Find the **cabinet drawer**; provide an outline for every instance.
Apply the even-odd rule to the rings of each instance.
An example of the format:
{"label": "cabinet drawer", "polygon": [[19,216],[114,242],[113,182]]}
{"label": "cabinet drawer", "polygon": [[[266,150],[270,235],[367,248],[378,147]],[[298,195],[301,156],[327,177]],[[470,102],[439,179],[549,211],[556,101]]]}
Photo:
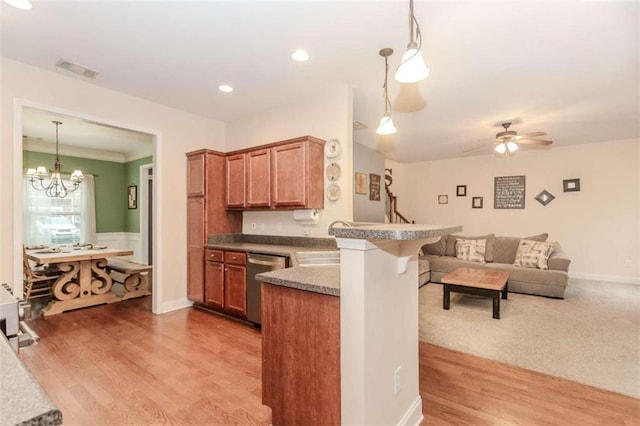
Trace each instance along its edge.
{"label": "cabinet drawer", "polygon": [[210,249],[206,250],[205,259],[207,261],[219,262],[223,262],[224,260],[224,255],[223,251],[217,250],[208,250]]}
{"label": "cabinet drawer", "polygon": [[224,262],[226,263],[240,265],[246,265],[246,253],[240,252],[235,252],[227,251],[224,255]]}

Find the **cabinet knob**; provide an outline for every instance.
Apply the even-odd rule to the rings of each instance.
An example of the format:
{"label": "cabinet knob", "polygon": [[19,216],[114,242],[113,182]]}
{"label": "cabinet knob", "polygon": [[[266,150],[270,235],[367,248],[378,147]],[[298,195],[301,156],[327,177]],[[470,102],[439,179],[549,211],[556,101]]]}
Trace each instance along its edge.
{"label": "cabinet knob", "polygon": [[226,271],[228,271],[228,268],[223,269]]}

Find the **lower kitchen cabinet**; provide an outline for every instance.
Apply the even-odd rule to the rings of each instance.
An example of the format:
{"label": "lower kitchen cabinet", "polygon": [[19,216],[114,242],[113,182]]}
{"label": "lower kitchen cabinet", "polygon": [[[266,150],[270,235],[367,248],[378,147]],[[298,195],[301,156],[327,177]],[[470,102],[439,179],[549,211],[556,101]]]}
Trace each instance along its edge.
{"label": "lower kitchen cabinet", "polygon": [[247,309],[246,268],[246,254],[241,252],[214,250],[207,249],[205,257],[205,303],[208,307],[246,319]]}

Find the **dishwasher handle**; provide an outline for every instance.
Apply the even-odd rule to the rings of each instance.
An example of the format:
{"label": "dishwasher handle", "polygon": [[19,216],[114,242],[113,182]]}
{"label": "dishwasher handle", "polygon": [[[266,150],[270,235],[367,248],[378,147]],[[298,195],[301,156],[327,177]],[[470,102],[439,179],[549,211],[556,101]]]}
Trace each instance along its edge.
{"label": "dishwasher handle", "polygon": [[249,256],[247,260],[249,264],[253,264],[267,266],[272,266],[284,268],[286,264],[285,258],[275,258],[267,259]]}

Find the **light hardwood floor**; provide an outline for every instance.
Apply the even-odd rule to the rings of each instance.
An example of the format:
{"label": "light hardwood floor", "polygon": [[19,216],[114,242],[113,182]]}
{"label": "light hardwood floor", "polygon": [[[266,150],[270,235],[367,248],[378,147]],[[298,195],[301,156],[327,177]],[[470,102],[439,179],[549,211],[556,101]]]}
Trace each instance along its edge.
{"label": "light hardwood floor", "polygon": [[[150,297],[96,307],[30,321],[30,325],[42,338],[39,344],[22,349],[21,357],[62,411],[65,424],[92,425],[147,424],[270,424],[270,409],[261,405],[261,344],[259,331],[238,322],[194,309],[185,309],[158,316],[150,313]],[[640,425],[640,400],[430,345],[420,343],[420,391],[423,399],[424,425],[537,425],[544,424],[567,425]]]}

